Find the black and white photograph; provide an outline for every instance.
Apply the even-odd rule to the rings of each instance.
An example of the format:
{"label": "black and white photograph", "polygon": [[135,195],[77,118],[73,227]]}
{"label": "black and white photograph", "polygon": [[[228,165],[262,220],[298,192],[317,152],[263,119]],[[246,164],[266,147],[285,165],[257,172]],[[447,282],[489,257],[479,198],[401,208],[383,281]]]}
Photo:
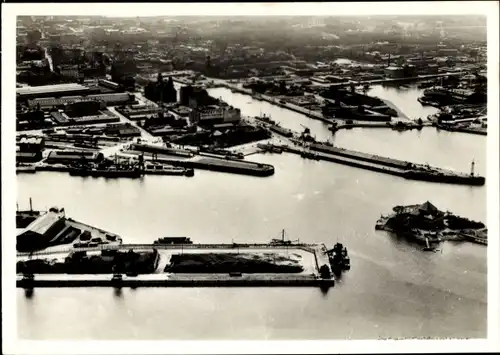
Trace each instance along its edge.
{"label": "black and white photograph", "polygon": [[[220,3],[8,4],[2,7],[2,276],[4,343],[11,354],[127,353],[374,352],[393,339],[399,352],[415,351],[430,341],[455,340],[426,348],[429,352],[499,350],[499,290],[498,2],[434,2],[308,3]],[[227,348],[230,341],[245,341],[244,345]],[[282,341],[283,347],[268,347],[271,341]],[[99,348],[97,340],[117,344]],[[363,347],[352,347],[364,340],[374,341]],[[152,347],[178,341],[185,345]]]}

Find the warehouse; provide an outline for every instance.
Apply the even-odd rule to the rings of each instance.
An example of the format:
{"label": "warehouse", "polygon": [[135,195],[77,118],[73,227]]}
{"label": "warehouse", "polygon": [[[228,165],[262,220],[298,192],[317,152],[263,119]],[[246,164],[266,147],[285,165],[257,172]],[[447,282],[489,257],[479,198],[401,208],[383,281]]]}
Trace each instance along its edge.
{"label": "warehouse", "polygon": [[22,233],[17,236],[17,243],[16,247],[18,251],[23,251],[41,249],[47,247],[50,241],[65,228],[66,224],[65,223],[64,213],[53,211],[49,211],[32,222]]}
{"label": "warehouse", "polygon": [[103,160],[104,158],[103,154],[90,151],[51,151],[48,155],[45,161],[50,164],[70,164],[78,162],[84,160],[88,162],[98,162]]}
{"label": "warehouse", "polygon": [[132,104],[136,102],[135,96],[131,94],[125,93],[113,93],[109,94],[100,94],[84,96],[68,96],[57,98],[42,98],[38,99],[28,100],[28,107],[36,107],[40,106],[40,109],[45,110],[56,108],[64,108],[68,104],[73,104],[79,102],[95,101],[99,101],[104,102],[105,106],[110,106]]}
{"label": "warehouse", "polygon": [[31,87],[29,86],[16,89],[17,99],[22,101],[30,99],[50,97],[58,97],[72,95],[87,95],[97,93],[100,91],[97,89],[92,89],[86,86],[74,83],[70,83],[68,84],[64,84],[48,85]]}

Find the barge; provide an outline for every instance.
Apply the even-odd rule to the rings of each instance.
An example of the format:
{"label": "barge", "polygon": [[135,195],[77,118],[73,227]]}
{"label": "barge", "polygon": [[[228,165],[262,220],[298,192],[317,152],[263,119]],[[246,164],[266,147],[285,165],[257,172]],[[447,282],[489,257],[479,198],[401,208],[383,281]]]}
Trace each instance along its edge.
{"label": "barge", "polygon": [[194,169],[190,168],[185,168],[166,165],[160,164],[154,164],[146,163],[143,170],[144,174],[149,175],[163,175],[182,176],[186,176],[190,177],[194,176]]}

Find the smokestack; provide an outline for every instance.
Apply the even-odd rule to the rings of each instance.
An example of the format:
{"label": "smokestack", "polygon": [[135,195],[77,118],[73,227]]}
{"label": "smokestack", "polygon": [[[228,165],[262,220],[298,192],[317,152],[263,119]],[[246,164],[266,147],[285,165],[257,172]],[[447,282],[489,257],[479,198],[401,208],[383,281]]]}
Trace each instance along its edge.
{"label": "smokestack", "polygon": [[391,64],[390,65],[391,61],[391,56],[389,52],[388,60],[388,64],[386,65],[390,66]]}
{"label": "smokestack", "polygon": [[30,207],[30,211],[33,211],[32,206],[32,199],[30,196],[29,201]]}

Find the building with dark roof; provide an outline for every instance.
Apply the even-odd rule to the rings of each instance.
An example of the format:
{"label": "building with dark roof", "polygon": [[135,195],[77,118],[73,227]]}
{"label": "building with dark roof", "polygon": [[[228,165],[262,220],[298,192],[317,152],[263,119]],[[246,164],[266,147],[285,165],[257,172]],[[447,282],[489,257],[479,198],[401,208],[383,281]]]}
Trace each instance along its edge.
{"label": "building with dark roof", "polygon": [[44,137],[22,137],[16,144],[16,162],[36,162],[42,160],[42,153],[44,146]]}
{"label": "building with dark roof", "polygon": [[66,225],[65,220],[64,213],[52,211],[49,211],[38,218],[29,225],[17,236],[16,247],[18,251],[24,251],[41,249],[47,247],[52,239],[64,229]]}
{"label": "building with dark roof", "polygon": [[51,151],[48,155],[45,161],[50,164],[70,164],[79,162],[83,161],[90,162],[98,162],[103,160],[104,158],[103,154],[99,152],[85,151]]}
{"label": "building with dark roof", "polygon": [[164,81],[161,73],[159,73],[156,82],[152,81],[147,84],[145,88],[145,96],[146,98],[155,102],[161,102],[168,103],[177,102],[177,91],[174,87],[173,81],[171,77],[169,78],[167,82]]}
{"label": "building with dark roof", "polygon": [[199,106],[203,106],[216,105],[218,104],[218,100],[212,97],[208,94],[207,90],[200,87],[188,85],[181,88],[180,91],[180,105],[185,106],[192,108]]}

